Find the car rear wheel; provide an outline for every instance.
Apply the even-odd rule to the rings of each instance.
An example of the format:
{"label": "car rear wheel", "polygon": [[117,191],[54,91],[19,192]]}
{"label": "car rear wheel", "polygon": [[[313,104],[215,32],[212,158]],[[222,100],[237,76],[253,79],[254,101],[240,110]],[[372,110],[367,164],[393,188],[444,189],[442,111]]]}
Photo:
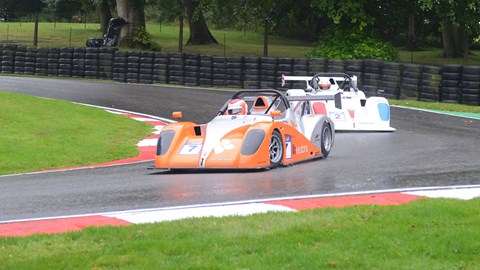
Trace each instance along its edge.
{"label": "car rear wheel", "polygon": [[322,126],[321,133],[321,151],[324,158],[326,158],[329,154],[330,151],[332,147],[333,141],[332,132],[330,124],[326,122],[324,122]]}
{"label": "car rear wheel", "polygon": [[282,161],[283,157],[284,148],[282,138],[280,133],[276,130],[272,133],[269,148],[270,163],[271,167],[276,167],[280,165]]}

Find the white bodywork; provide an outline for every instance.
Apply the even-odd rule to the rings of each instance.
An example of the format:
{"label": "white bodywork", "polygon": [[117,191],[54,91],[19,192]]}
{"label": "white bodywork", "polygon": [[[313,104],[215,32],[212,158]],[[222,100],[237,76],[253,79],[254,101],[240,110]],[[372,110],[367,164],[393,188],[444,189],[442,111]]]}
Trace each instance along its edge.
{"label": "white bodywork", "polygon": [[[283,81],[306,81],[306,86],[305,91],[302,89],[291,89],[287,91],[287,95],[304,95],[321,96],[332,95],[332,93],[341,93],[341,108],[336,107],[334,100],[326,100],[311,102],[311,109],[313,113],[326,115],[330,117],[335,124],[335,130],[356,131],[395,131],[395,128],[390,127],[390,108],[388,100],[382,97],[371,97],[367,98],[363,92],[357,88],[357,77],[339,73],[320,73],[314,76],[283,76]],[[331,81],[331,86],[329,90],[321,90],[315,87],[316,82],[325,78]],[[312,86],[310,82],[315,85]]]}

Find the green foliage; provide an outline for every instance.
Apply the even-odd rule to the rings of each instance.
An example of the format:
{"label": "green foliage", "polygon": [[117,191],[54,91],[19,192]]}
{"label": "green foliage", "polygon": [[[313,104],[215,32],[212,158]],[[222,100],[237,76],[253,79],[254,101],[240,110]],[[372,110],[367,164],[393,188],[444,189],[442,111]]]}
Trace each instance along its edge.
{"label": "green foliage", "polygon": [[135,44],[140,45],[140,47],[154,51],[161,51],[161,46],[157,43],[152,40],[151,36],[147,31],[145,27],[136,27],[133,32],[133,35],[132,39]]}
{"label": "green foliage", "polygon": [[312,58],[323,58],[344,60],[353,59],[375,59],[393,62],[398,62],[400,58],[398,52],[390,43],[384,42],[362,32],[359,32],[355,30],[345,30],[337,28],[330,28],[323,33],[320,37],[320,39],[315,45],[315,49],[307,53],[306,56]]}

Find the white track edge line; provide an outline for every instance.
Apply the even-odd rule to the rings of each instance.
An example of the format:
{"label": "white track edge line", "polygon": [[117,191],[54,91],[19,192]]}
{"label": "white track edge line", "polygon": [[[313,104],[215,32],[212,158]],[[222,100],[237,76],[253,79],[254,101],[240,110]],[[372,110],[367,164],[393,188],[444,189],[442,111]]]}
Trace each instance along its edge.
{"label": "white track edge line", "polygon": [[480,188],[480,184],[478,185],[464,185],[444,186],[424,187],[389,189],[367,191],[332,193],[312,195],[300,196],[279,197],[254,200],[248,200],[218,203],[212,203],[192,205],[167,207],[141,209],[106,212],[85,214],[59,216],[39,218],[24,219],[20,219],[4,221],[0,221],[1,224],[36,221],[53,220],[58,219],[82,217],[95,216],[105,216],[132,213],[136,213],[156,211],[160,211],[177,210],[198,208],[236,205],[256,203],[266,203],[274,201],[296,200],[305,199],[319,198],[334,197],[377,194],[392,193],[403,193],[419,191],[427,191],[448,190],[459,189]]}
{"label": "white track edge line", "polygon": [[480,120],[480,118],[473,117],[469,116],[459,115],[455,114],[455,112],[450,112],[446,111],[444,112],[426,109],[411,107],[399,105],[392,105],[390,106],[400,108],[407,109],[420,111],[438,114],[451,116],[463,118],[473,119],[476,120]]}

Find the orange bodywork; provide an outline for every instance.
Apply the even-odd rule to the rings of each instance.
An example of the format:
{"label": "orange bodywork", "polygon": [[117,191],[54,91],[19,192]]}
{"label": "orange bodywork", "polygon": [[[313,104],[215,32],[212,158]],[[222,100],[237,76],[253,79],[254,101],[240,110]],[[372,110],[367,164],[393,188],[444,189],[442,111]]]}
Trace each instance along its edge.
{"label": "orange bodywork", "polygon": [[[206,125],[200,125],[190,122],[180,122],[169,124],[163,129],[159,139],[159,144],[155,158],[155,167],[159,169],[199,169],[203,168],[214,169],[224,169],[228,168],[239,169],[255,169],[271,167],[269,152],[270,141],[272,133],[276,130],[281,134],[283,145],[283,156],[281,164],[286,165],[322,156],[321,152],[311,141],[289,124],[271,121],[273,122],[258,122],[250,124],[242,125],[212,139],[209,132],[215,133],[215,130],[208,130]],[[167,143],[170,139],[162,141],[162,136],[168,136],[172,137],[167,150]],[[247,136],[249,133],[256,136]]]}

